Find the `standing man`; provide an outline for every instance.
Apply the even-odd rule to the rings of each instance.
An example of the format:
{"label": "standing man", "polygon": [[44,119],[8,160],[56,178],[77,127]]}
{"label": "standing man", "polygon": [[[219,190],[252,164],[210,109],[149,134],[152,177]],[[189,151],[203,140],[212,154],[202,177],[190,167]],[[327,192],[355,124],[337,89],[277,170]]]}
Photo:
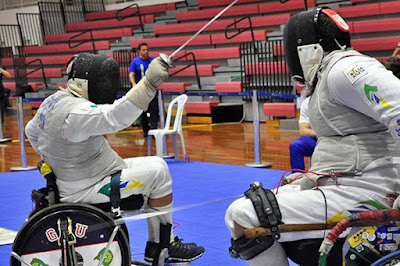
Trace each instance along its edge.
{"label": "standing man", "polygon": [[305,171],[304,157],[311,157],[314,151],[317,141],[316,135],[314,131],[311,126],[308,113],[308,109],[309,97],[307,97],[303,102],[300,109],[299,128],[300,138],[295,140],[290,143],[290,160],[292,173]]}
{"label": "standing man", "polygon": [[[129,72],[129,79],[132,85],[132,87],[136,85],[144,76],[151,62],[154,58],[149,56],[149,49],[147,43],[142,42],[138,46],[139,56],[133,59],[130,65]],[[157,93],[150,103],[147,110],[144,111],[141,116],[141,123],[143,131],[143,136],[147,137],[149,129],[157,129],[159,111]]]}

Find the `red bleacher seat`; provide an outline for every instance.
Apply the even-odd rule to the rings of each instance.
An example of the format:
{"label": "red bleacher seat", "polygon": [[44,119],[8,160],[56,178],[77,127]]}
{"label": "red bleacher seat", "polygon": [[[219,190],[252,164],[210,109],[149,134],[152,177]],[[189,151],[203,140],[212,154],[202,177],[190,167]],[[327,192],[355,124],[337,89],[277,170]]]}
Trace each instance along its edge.
{"label": "red bleacher seat", "polygon": [[[121,21],[119,21],[116,19],[104,20],[96,21],[92,21],[76,23],[67,24],[65,29],[69,32],[98,29],[107,29],[112,28],[129,27],[141,25],[138,17],[130,17],[132,18],[127,18]],[[154,15],[146,15],[142,17],[142,23],[154,23]]]}
{"label": "red bleacher seat", "polygon": [[[213,68],[217,68],[221,65],[216,65],[208,64],[206,65],[197,65],[198,72],[199,76],[213,76]],[[180,77],[187,76],[196,76],[194,65],[193,65],[188,68],[182,71],[175,75],[176,76]],[[183,66],[177,66],[175,67],[170,69],[170,74],[171,74],[185,67]],[[121,75],[123,75],[128,72],[125,67],[121,67],[120,69]]]}
{"label": "red bleacher seat", "polygon": [[[39,46],[28,46],[24,47],[24,52],[29,55],[32,54],[38,54],[59,53],[72,53],[77,52],[92,51],[93,47],[92,48],[92,43],[85,43],[81,45],[74,48],[69,48],[68,44],[58,44]],[[110,42],[108,41],[99,41],[95,42],[95,48],[98,50],[108,50],[110,47]]]}
{"label": "red bleacher seat", "polygon": [[400,12],[400,2],[398,1],[392,1],[388,2],[382,2],[378,3],[380,4],[379,8],[380,14],[395,14]]}
{"label": "red bleacher seat", "polygon": [[[233,43],[248,42],[252,41],[252,37],[251,32],[246,31],[240,34],[231,39],[226,39],[226,38],[225,34],[217,34],[211,35],[211,40],[212,44],[220,44]],[[263,30],[255,30],[257,31],[253,31],[255,41],[259,41],[266,40],[266,36],[267,32],[271,32],[273,31]]]}
{"label": "red bleacher seat", "polygon": [[[43,101],[43,100],[39,98],[37,99],[32,98],[28,100],[30,101],[29,102],[32,108],[34,109],[38,109]],[[16,97],[12,96],[13,97],[9,97],[9,104],[10,106],[14,103],[12,102],[16,102]]]}
{"label": "red bleacher seat", "polygon": [[[189,23],[182,23],[162,25],[158,25],[154,26],[154,33],[158,35],[167,34],[179,33],[192,32],[196,32],[202,28],[207,22],[191,22]],[[251,18],[252,26],[253,28],[270,26],[284,24],[289,18],[291,14],[280,14],[278,15],[265,16],[259,17],[255,17]],[[233,19],[226,19],[222,20],[217,20],[207,27],[204,31],[210,31],[225,30],[226,27],[231,24],[236,20]],[[244,21],[240,22],[234,27],[231,29],[238,28],[245,28],[249,27],[247,20],[242,20]]]}
{"label": "red bleacher seat", "polygon": [[191,50],[187,50],[187,53],[192,52],[195,54],[196,61],[197,60],[222,59],[237,58],[241,57],[240,56],[240,52],[239,47],[226,47],[228,48],[223,48],[205,49]]}
{"label": "red bleacher seat", "polygon": [[[132,34],[132,29],[130,28],[123,28],[119,29],[112,29],[100,31],[92,31],[93,38],[94,40],[105,39],[111,39],[120,38],[124,36],[131,36]],[[46,43],[59,42],[66,42],[72,37],[80,33],[76,33],[71,33],[52,35],[46,35],[45,38]],[[91,36],[89,32],[86,33],[72,39],[75,41],[82,40],[90,40]]]}
{"label": "red bleacher seat", "polygon": [[[177,47],[181,45],[187,41],[191,36],[182,36],[178,37],[172,37],[156,38],[136,39],[132,39],[131,42],[131,47],[133,48],[137,48],[138,44],[142,42],[146,42],[149,46],[150,47]],[[210,35],[199,35],[191,41],[188,45],[209,45],[211,44],[211,40]]]}
{"label": "red bleacher seat", "polygon": [[3,67],[12,67],[13,65],[13,58],[4,58],[3,57],[2,62]]}
{"label": "red bleacher seat", "polygon": [[[193,20],[208,19],[212,18],[218,14],[223,8],[219,8],[213,8],[201,10],[195,10],[178,12],[176,13],[176,17],[177,21],[184,21]],[[221,17],[240,16],[255,14],[258,14],[259,12],[258,4],[251,4],[253,5],[235,6],[234,6],[229,9],[223,14],[222,13]]]}
{"label": "red bleacher seat", "polygon": [[[160,4],[148,6],[143,6],[139,7],[140,13],[141,15],[162,13],[168,10],[175,10],[176,8],[176,3],[172,3],[168,4]],[[94,20],[106,19],[115,18],[118,11],[119,10],[110,10],[106,11],[92,12],[86,14],[86,17],[87,21]],[[123,17],[125,15],[129,15],[136,12],[137,8],[130,8],[122,12],[120,12],[119,16]]]}
{"label": "red bleacher seat", "polygon": [[262,63],[250,63],[245,65],[245,68],[246,74],[271,74],[275,73],[280,74],[285,73],[289,73],[289,69],[286,63],[287,62],[264,62]]}
{"label": "red bleacher seat", "polygon": [[264,103],[263,106],[265,116],[269,116],[286,117],[296,117],[296,103]]}
{"label": "red bleacher seat", "polygon": [[[196,32],[202,28],[207,22],[191,22],[189,23],[179,23],[175,24],[157,25],[154,26],[154,33],[158,35],[167,34],[179,33],[192,32]],[[234,19],[226,19],[224,20],[218,20],[209,25],[204,31],[208,31],[223,30],[230,24],[234,22]]]}
{"label": "red bleacher seat", "polygon": [[373,38],[357,39],[353,39],[351,40],[351,44],[354,49],[358,51],[371,51],[384,50],[388,50],[392,51],[396,47],[399,40],[399,37],[381,37],[379,38]]}
{"label": "red bleacher seat", "polygon": [[211,112],[212,106],[216,106],[221,102],[217,101],[203,101],[201,102],[186,102],[185,107],[186,113],[189,114],[211,114]]}
{"label": "red bleacher seat", "polygon": [[[3,84],[5,88],[10,89],[10,90],[15,92],[17,90],[16,87],[16,83],[14,82],[4,82]],[[38,91],[38,87],[43,85],[43,82],[31,82],[27,83],[31,86],[32,86],[33,91]]]}
{"label": "red bleacher seat", "polygon": [[[192,52],[195,56],[196,60],[224,59],[239,58],[240,54],[239,47],[225,47],[221,48],[215,48],[199,49],[187,50],[181,51],[177,53],[174,58],[179,58],[179,57]],[[152,51],[148,54],[153,57],[158,57],[160,53],[160,52],[156,51]],[[186,58],[184,57],[178,61],[185,61],[193,59],[189,56]],[[162,53],[168,54],[166,55],[172,54],[172,52],[167,52],[163,51]]]}
{"label": "red bleacher seat", "polygon": [[[216,0],[212,1],[208,0],[198,0],[198,6],[201,8],[209,7],[224,6],[230,5],[232,1],[230,0]],[[239,4],[241,4],[257,2],[261,2],[263,0],[240,0],[236,3]]]}
{"label": "red bleacher seat", "polygon": [[[295,10],[301,10],[305,9],[304,0],[292,0],[284,3],[281,3],[277,1],[259,4],[259,13],[262,14],[270,14],[274,12],[286,11]],[[317,6],[316,5],[316,0],[307,0],[307,4],[308,8]]]}
{"label": "red bleacher seat", "polygon": [[358,5],[356,6],[342,7],[334,9],[337,12],[344,18],[349,18],[360,17],[377,14],[379,13],[379,3],[373,3],[375,4]]}
{"label": "red bleacher seat", "polygon": [[31,100],[30,103],[32,108],[34,109],[38,109],[42,103],[44,101],[42,100]]}
{"label": "red bleacher seat", "polygon": [[353,33],[380,32],[387,31],[398,31],[400,28],[399,29],[400,22],[400,18],[388,18],[384,19],[375,19],[371,20],[355,21],[351,22],[350,32]]}
{"label": "red bleacher seat", "polygon": [[362,2],[374,1],[372,0],[349,0],[353,3],[357,3]]}
{"label": "red bleacher seat", "polygon": [[240,82],[218,82],[215,84],[215,88],[216,92],[220,93],[223,92],[242,92],[242,83]]}
{"label": "red bleacher seat", "polygon": [[[72,55],[63,55],[59,56],[42,56],[38,57],[32,56],[26,57],[26,63],[28,63],[34,61],[35,61],[30,65],[37,65],[41,64],[37,61],[34,60],[40,59],[41,60],[43,65],[65,65],[66,62],[70,59]],[[8,66],[13,66],[13,59],[9,58],[5,59],[3,59],[3,65]]]}
{"label": "red bleacher seat", "polygon": [[193,85],[193,83],[188,83],[180,82],[182,83],[176,82],[172,82],[170,83],[163,83],[157,88],[160,90],[167,92],[177,92],[179,93],[184,92],[186,91],[186,87],[189,86]]}
{"label": "red bleacher seat", "polygon": [[256,28],[258,27],[262,27],[269,26],[285,24],[290,17],[291,16],[288,12],[284,14],[270,15],[258,17],[255,17],[251,18],[252,26]]}
{"label": "red bleacher seat", "polygon": [[342,7],[334,9],[336,11],[344,18],[355,18],[368,16],[383,15],[392,14],[396,14],[400,12],[400,1],[387,1],[383,2],[357,5],[352,6]]}
{"label": "red bleacher seat", "polygon": [[[199,76],[212,76],[214,75],[213,70],[215,68],[217,68],[221,65],[197,65],[198,72]],[[181,76],[179,77],[186,76],[196,76],[195,68],[193,65],[176,74],[175,76]],[[177,66],[177,67],[170,69],[170,74],[171,74],[185,67],[183,66]]]}
{"label": "red bleacher seat", "polygon": [[[45,68],[44,71],[46,78],[55,77],[62,77],[62,71],[64,71],[60,68]],[[43,77],[42,72],[43,71],[38,70],[28,75],[29,78],[39,78]],[[15,77],[14,72],[14,70],[9,70],[10,73],[12,77]],[[31,70],[27,69],[28,72]]]}

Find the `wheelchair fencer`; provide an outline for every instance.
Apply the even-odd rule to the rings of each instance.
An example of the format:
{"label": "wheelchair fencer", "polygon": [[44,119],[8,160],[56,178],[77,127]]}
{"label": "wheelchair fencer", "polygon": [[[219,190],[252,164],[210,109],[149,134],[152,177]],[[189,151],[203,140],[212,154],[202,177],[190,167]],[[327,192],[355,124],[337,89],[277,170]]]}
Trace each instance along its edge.
{"label": "wheelchair fencer", "polygon": [[93,205],[73,203],[60,203],[56,183],[56,178],[50,166],[46,163],[40,162],[38,168],[46,180],[47,184],[44,188],[32,191],[32,199],[35,204],[35,208],[16,236],[12,250],[12,256],[10,260],[10,265],[54,265],[67,266],[90,265],[136,265],[140,266],[149,265],[159,266],[167,264],[168,252],[168,247],[171,231],[171,225],[162,226],[160,234],[161,249],[154,256],[153,264],[149,264],[131,259],[128,231],[121,214],[120,208],[127,210],[126,206],[132,206],[128,210],[139,210],[143,202],[143,196],[138,196],[129,199],[129,205],[112,192],[110,198],[110,203]]}
{"label": "wheelchair fencer", "polygon": [[[363,211],[355,213],[336,223],[296,224],[283,224],[281,220],[281,214],[273,192],[263,188],[261,183],[255,181],[246,192],[245,196],[251,200],[262,226],[251,229],[245,229],[244,236],[233,242],[229,250],[232,257],[248,260],[252,258],[272,242],[280,238],[280,233],[293,232],[301,232],[313,230],[326,230],[331,229],[324,239],[306,239],[290,242],[281,242],[288,258],[299,265],[304,266],[308,265],[331,266],[341,265],[354,266],[379,266],[400,265],[400,227],[396,222],[400,221],[400,209],[382,209],[371,211]],[[347,230],[348,234],[344,238],[342,234]]]}

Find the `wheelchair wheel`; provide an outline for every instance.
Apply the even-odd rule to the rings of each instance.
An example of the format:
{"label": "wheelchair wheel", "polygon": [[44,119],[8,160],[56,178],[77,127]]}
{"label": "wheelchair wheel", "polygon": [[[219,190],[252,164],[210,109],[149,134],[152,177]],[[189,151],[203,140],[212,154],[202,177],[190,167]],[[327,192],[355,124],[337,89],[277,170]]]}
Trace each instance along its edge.
{"label": "wheelchair wheel", "polygon": [[389,254],[378,260],[374,262],[371,266],[387,266],[400,265],[400,250]]}
{"label": "wheelchair wheel", "polygon": [[[80,262],[78,265],[98,265],[99,261],[103,254],[113,231],[117,225],[116,221],[110,216],[104,212],[92,206],[84,204],[70,204],[62,203],[47,208],[40,211],[28,219],[19,231],[15,239],[13,246],[12,251],[19,255],[24,261],[32,265],[60,265],[61,251],[62,250],[59,244],[60,236],[59,224],[66,221],[70,225],[69,227],[76,240],[74,246],[76,255]],[[122,221],[121,227],[117,232],[104,261],[102,265],[131,265],[131,257],[128,238],[126,234],[122,228],[126,228]],[[11,266],[21,265],[20,261],[11,256],[10,263]]]}

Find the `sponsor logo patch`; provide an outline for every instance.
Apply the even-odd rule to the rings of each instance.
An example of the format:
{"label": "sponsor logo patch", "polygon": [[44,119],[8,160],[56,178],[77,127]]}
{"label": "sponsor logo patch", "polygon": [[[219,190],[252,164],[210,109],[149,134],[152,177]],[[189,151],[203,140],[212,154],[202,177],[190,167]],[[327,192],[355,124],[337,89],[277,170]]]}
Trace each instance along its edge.
{"label": "sponsor logo patch", "polygon": [[350,82],[353,84],[359,79],[367,74],[368,74],[367,70],[361,66],[357,65],[354,65],[344,70],[344,73]]}

